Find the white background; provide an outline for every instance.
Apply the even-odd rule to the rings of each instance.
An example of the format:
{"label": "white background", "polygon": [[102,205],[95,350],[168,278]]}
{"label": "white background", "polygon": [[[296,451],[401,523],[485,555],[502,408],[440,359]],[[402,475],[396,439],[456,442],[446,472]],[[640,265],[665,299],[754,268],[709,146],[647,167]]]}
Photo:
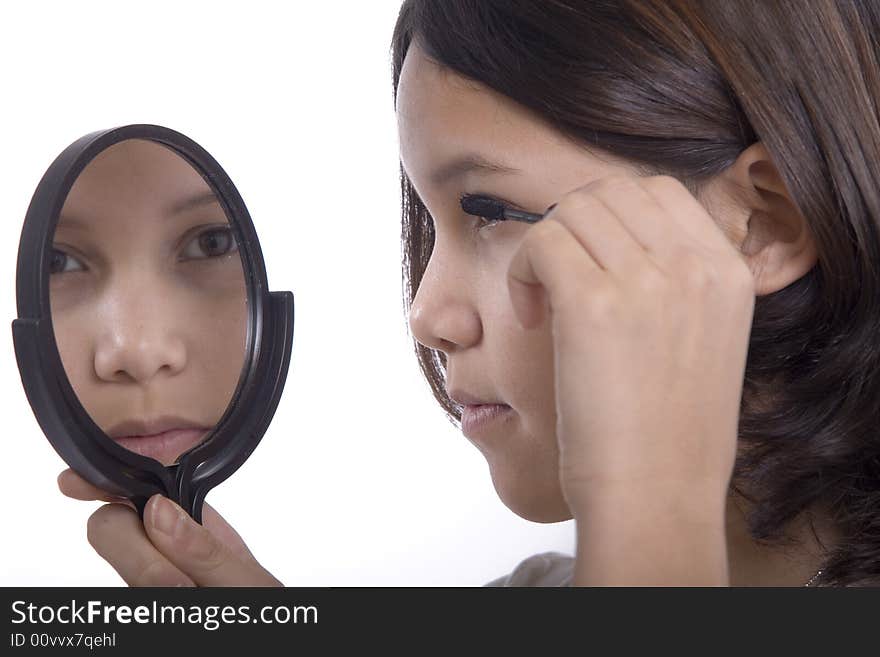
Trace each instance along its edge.
{"label": "white background", "polygon": [[[250,3],[190,2],[6,2],[0,10],[0,112],[3,134],[0,162],[0,281],[0,303],[7,322],[15,318],[15,263],[21,227],[33,190],[55,155],[84,133],[131,123],[156,123],[181,131],[203,145],[228,172],[247,204],[262,243],[271,289],[294,291],[297,311],[292,364],[278,412],[258,449],[239,471],[209,494],[208,500],[237,528],[262,564],[288,585],[479,585],[510,570],[524,557],[543,550],[574,551],[573,522],[543,525],[519,519],[497,499],[483,457],[446,419],[421,378],[406,329],[401,298],[397,140],[391,94],[389,45],[399,1]],[[57,492],[56,476],[65,466],[45,439],[23,394],[9,328],[0,332],[0,386],[5,446],[1,484],[3,540],[0,544],[0,585],[123,585],[121,578],[86,543],[86,519],[99,504],[69,500]]]}

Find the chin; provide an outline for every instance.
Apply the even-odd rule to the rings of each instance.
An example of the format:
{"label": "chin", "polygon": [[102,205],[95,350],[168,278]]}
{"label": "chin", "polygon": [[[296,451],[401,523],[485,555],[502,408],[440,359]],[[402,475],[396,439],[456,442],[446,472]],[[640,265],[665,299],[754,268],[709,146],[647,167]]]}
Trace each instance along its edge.
{"label": "chin", "polygon": [[493,467],[490,462],[490,470],[494,487],[500,499],[512,512],[526,520],[541,523],[555,523],[569,520],[573,517],[563,495],[558,480],[558,474],[556,470],[542,477],[532,470],[524,473],[516,473]]}

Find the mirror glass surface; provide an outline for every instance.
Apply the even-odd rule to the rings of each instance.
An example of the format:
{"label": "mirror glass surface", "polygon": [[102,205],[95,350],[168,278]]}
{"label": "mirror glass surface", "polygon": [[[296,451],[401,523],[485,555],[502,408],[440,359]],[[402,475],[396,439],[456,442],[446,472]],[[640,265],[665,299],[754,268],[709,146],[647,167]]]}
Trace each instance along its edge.
{"label": "mirror glass surface", "polygon": [[174,150],[159,143],[141,139],[126,139],[104,150],[83,169],[66,197],[53,238],[50,260],[50,301],[54,334],[67,377],[81,403],[95,423],[121,446],[170,466],[180,455],[204,441],[225,413],[242,373],[246,348],[248,302],[242,263],[233,230],[218,198],[198,170]]}

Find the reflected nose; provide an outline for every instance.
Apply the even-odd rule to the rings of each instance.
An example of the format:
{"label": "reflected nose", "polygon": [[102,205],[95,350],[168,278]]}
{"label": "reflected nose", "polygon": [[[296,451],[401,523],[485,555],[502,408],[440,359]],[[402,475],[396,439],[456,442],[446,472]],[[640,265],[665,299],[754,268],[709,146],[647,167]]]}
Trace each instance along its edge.
{"label": "reflected nose", "polygon": [[476,308],[470,299],[471,288],[467,277],[452,273],[464,271],[447,260],[435,249],[429,261],[411,307],[409,321],[411,331],[416,340],[426,347],[448,353],[478,344],[482,336],[482,324]]}
{"label": "reflected nose", "polygon": [[177,331],[174,313],[159,299],[149,299],[142,295],[131,295],[126,303],[113,303],[115,311],[110,313],[108,324],[103,327],[95,346],[94,366],[97,376],[102,380],[110,382],[133,382],[146,383],[161,373],[170,376],[181,372],[187,364],[187,350],[183,338]]}

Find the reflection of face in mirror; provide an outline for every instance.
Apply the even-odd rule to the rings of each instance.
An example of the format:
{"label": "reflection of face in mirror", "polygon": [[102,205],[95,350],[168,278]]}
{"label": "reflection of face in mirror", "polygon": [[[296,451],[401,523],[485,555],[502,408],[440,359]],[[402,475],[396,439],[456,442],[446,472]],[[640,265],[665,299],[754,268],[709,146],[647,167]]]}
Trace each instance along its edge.
{"label": "reflection of face in mirror", "polygon": [[103,431],[126,448],[168,465],[207,436],[226,410],[243,367],[246,337],[247,299],[242,266],[234,236],[221,205],[201,175],[180,155],[156,142],[131,139],[113,145],[91,161],[76,180],[64,204],[54,237],[51,262],[50,297],[55,336],[67,376],[84,408]]}

